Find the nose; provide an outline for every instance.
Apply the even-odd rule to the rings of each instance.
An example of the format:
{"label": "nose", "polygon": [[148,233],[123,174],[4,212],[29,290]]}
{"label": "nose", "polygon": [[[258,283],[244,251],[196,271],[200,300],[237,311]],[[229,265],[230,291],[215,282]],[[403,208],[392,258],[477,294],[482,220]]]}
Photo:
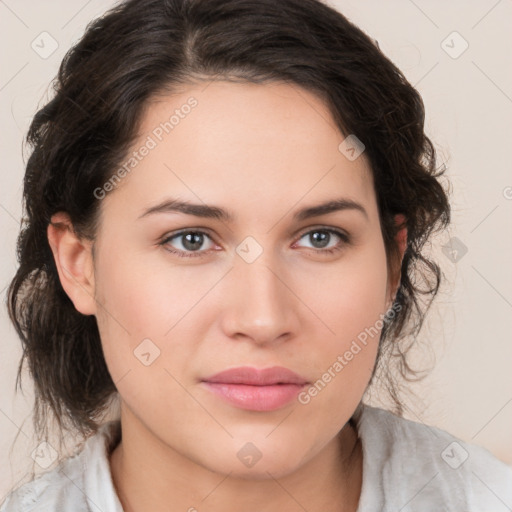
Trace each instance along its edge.
{"label": "nose", "polygon": [[297,335],[300,330],[299,312],[300,302],[291,289],[289,273],[284,271],[268,258],[261,256],[255,262],[249,263],[239,258],[235,260],[234,267],[224,283],[225,300],[221,311],[223,332],[230,338],[241,340],[245,339],[260,345],[268,344],[289,339]]}

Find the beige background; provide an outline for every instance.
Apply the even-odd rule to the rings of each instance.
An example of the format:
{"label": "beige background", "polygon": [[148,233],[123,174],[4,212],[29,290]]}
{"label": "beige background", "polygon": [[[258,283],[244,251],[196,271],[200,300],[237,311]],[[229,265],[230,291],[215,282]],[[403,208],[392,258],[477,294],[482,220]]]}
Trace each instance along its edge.
{"label": "beige background", "polygon": [[[512,68],[510,62],[512,4],[510,0],[450,1],[375,0],[337,1],[330,2],[378,41],[381,48],[402,70],[423,96],[427,112],[427,130],[448,167],[453,189],[454,222],[450,232],[439,237],[433,249],[449,280],[442,290],[421,338],[423,347],[433,347],[436,365],[429,377],[414,388],[421,399],[409,401],[407,417],[446,429],[458,437],[485,447],[507,463],[512,464],[512,381],[511,377],[512,243],[512,177],[510,173],[512,158]],[[5,289],[15,271],[15,243],[21,211],[20,202],[23,171],[22,140],[36,107],[47,97],[48,87],[66,50],[81,36],[88,21],[105,11],[113,2],[96,0],[70,1],[0,0],[0,21],[2,45],[0,88],[0,103],[2,128],[1,149],[0,228],[2,239],[0,250],[0,289],[4,303]],[[0,499],[32,466],[31,452],[35,448],[30,421],[31,392],[28,380],[25,386],[25,396],[14,394],[15,375],[20,355],[20,345],[3,306],[0,311]],[[31,47],[32,40],[41,41],[41,32],[48,32],[58,44],[56,52],[42,59]],[[456,263],[440,249],[455,235],[468,250]],[[419,349],[416,360],[424,366],[435,362],[431,352]],[[51,49],[50,40],[46,39],[45,49]]]}

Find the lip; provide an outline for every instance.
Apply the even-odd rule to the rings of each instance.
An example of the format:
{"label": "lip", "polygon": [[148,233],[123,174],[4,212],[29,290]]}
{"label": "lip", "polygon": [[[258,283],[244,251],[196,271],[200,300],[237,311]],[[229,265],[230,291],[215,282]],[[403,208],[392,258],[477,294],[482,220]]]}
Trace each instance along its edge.
{"label": "lip", "polygon": [[260,369],[249,367],[236,367],[213,375],[202,380],[202,382],[206,388],[232,405],[242,409],[257,411],[272,411],[283,407],[295,399],[302,388],[308,384],[307,380],[289,369],[282,367],[275,367]]}

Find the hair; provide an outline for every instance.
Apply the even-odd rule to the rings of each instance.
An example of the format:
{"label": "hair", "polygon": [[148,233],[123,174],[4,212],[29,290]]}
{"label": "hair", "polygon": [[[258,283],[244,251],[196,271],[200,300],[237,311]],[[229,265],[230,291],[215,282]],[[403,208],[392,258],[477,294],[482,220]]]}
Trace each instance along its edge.
{"label": "hair", "polygon": [[[35,386],[34,425],[41,432],[52,415],[61,428],[87,435],[97,430],[102,416],[116,392],[104,358],[96,318],[79,313],[62,288],[46,233],[53,214],[66,211],[78,236],[93,241],[99,220],[100,202],[93,192],[104,184],[123,161],[135,139],[145,107],[151,99],[201,81],[224,80],[255,83],[284,82],[314,93],[326,103],[342,135],[354,134],[365,144],[365,154],[371,166],[388,266],[400,282],[393,306],[395,314],[382,327],[377,362],[387,353],[395,355],[396,365],[385,365],[390,393],[400,414],[401,408],[396,381],[397,373],[406,379],[414,374],[406,358],[440,285],[442,274],[438,265],[421,252],[432,234],[450,223],[450,209],[447,195],[439,179],[445,169],[437,168],[435,148],[424,132],[424,107],[421,97],[392,62],[380,51],[378,44],[336,10],[316,0],[131,0],[119,4],[87,26],[84,36],[66,53],[53,84],[54,95],[34,116],[25,141],[31,148],[24,179],[24,216],[17,247],[19,267],[8,289],[8,310],[24,348],[15,385],[20,384],[22,368],[26,361]],[[394,220],[395,214],[404,214],[407,231],[407,246],[401,263],[395,236],[399,229]]]}

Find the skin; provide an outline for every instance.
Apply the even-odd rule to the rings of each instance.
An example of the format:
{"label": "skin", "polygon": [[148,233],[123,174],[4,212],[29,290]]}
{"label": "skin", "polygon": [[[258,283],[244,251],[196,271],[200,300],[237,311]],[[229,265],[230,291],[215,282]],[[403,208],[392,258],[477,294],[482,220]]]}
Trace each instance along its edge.
{"label": "skin", "polygon": [[[97,318],[106,361],[120,395],[123,439],[110,458],[113,479],[125,511],[218,510],[355,511],[362,483],[362,454],[355,430],[347,423],[360,401],[370,379],[377,353],[377,335],[306,406],[296,400],[270,413],[246,410],[230,405],[206,389],[200,379],[229,368],[246,365],[261,368],[284,366],[315,383],[364,329],[372,326],[389,309],[399,283],[388,269],[370,168],[365,154],[350,162],[337,148],[344,138],[324,103],[310,92],[285,84],[240,84],[221,82],[195,84],[174,94],[153,100],[145,111],[134,148],[139,148],[156,127],[193,95],[199,103],[101,202],[101,221],[94,244],[75,235],[65,213],[56,214],[47,232],[63,285],[78,311]],[[171,197],[230,209],[234,216],[233,223],[167,211],[140,217],[145,210]],[[352,208],[300,221],[293,220],[294,211],[339,197],[350,199],[365,207],[366,215]],[[208,234],[198,243],[202,256],[181,258],[167,249],[187,251],[184,236],[160,245],[162,238],[184,228],[200,229]],[[342,249],[329,255],[310,233],[329,228],[350,234],[348,243],[332,233],[326,248],[338,246]],[[235,252],[247,236],[252,236],[264,252],[250,264]],[[142,364],[133,352],[148,337],[161,353],[149,366]],[[263,455],[250,469],[236,455],[250,441]],[[398,234],[402,255],[406,237],[405,228]]]}

